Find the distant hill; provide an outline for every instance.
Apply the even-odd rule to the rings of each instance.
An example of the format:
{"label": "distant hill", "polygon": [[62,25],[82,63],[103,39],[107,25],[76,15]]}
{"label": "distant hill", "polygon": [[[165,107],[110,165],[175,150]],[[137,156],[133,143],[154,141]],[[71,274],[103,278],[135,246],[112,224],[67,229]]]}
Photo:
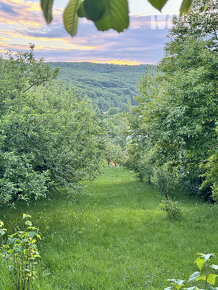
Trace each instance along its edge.
{"label": "distant hill", "polygon": [[134,104],[133,98],[137,93],[136,85],[138,81],[139,76],[142,76],[145,72],[146,65],[132,66],[124,65],[102,64],[83,62],[82,63],[74,62],[66,63],[68,62],[52,62],[51,65],[60,68],[60,73],[59,78],[64,81],[69,85],[76,86],[80,94],[90,97],[96,105],[97,104],[101,111],[106,111],[113,107],[118,107],[121,111],[128,109],[128,104]]}

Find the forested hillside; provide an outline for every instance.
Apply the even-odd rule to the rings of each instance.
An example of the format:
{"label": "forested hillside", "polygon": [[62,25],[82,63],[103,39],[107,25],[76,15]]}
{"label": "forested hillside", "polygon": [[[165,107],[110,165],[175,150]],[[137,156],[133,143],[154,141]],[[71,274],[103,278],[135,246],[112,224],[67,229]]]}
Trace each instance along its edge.
{"label": "forested hillside", "polygon": [[54,62],[50,65],[60,68],[59,78],[65,81],[67,85],[76,86],[80,95],[88,96],[97,104],[101,111],[106,111],[112,107],[117,107],[123,111],[128,110],[128,104],[135,104],[133,98],[137,93],[136,85],[140,76],[142,76],[145,72],[146,65],[133,66],[123,65],[103,64],[89,63],[85,62],[79,63]]}

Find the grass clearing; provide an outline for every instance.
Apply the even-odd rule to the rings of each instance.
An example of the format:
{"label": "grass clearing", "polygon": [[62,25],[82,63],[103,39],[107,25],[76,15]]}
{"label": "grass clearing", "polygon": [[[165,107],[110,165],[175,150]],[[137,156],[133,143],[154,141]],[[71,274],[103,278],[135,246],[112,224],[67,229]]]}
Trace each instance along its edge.
{"label": "grass clearing", "polygon": [[[77,195],[73,193],[65,195],[64,192],[50,197],[50,200],[43,200],[23,207],[19,205],[16,211],[12,209],[0,209],[0,218],[4,221],[9,233],[14,232],[18,227],[22,227],[22,213],[28,213],[32,215],[33,224],[39,227],[43,238],[39,245],[41,257],[39,278],[35,283],[35,289],[163,289],[168,285],[167,278],[186,278],[197,269],[194,263],[197,252],[218,253],[218,214],[217,207],[191,198],[180,197],[179,201],[183,209],[183,218],[179,220],[170,220],[164,212],[160,210],[158,206],[163,197],[150,185],[137,181],[134,174],[122,168],[105,168],[104,172],[94,181],[87,183],[86,193]],[[10,279],[3,265],[0,262],[0,289],[10,289]]]}

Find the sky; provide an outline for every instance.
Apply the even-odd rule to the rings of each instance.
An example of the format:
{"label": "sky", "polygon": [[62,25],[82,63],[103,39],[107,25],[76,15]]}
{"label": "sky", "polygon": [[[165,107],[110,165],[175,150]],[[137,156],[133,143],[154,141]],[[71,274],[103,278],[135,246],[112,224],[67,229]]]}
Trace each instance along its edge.
{"label": "sky", "polygon": [[64,29],[62,18],[63,12],[69,0],[54,0],[53,17],[54,19],[51,25],[46,24],[42,14],[38,0],[0,0],[0,54],[2,55],[9,50],[15,51],[19,50],[24,51],[28,50],[29,43],[34,43],[36,57],[41,57],[48,61],[60,62],[65,61],[70,62],[75,61],[79,62],[86,61],[103,63],[126,64],[134,65],[141,64],[157,64],[164,55],[164,45],[167,40],[167,36],[173,15],[178,14],[181,0],[169,0],[161,13],[150,5],[147,0],[129,0],[130,28],[121,33],[111,30],[104,32],[97,31],[93,23],[83,18],[79,19],[79,28],[76,36],[72,38]]}

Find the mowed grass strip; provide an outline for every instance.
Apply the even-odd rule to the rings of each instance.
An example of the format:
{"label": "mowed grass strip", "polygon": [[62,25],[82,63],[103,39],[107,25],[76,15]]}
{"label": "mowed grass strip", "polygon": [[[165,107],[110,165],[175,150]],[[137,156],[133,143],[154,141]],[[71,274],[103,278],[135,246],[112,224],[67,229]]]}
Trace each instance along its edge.
{"label": "mowed grass strip", "polygon": [[[198,200],[180,196],[178,200],[183,208],[183,217],[179,220],[172,220],[167,217],[166,213],[160,210],[158,206],[163,197],[150,185],[138,181],[133,173],[122,168],[105,168],[104,172],[94,181],[87,183],[87,191],[83,194],[77,194],[67,190],[49,197],[49,200],[44,200],[31,204],[27,207],[20,204],[16,210],[10,209],[0,209],[0,217],[4,222],[10,233],[14,232],[18,227],[22,228],[22,213],[28,213],[32,215],[33,223],[40,228],[43,238],[39,243],[41,258],[39,269],[39,277],[34,284],[34,289],[163,289],[168,285],[167,278],[186,278],[197,269],[194,261],[198,252],[213,253],[218,253],[218,214],[217,207]],[[0,289],[11,289],[10,279],[4,266],[0,263]]]}

